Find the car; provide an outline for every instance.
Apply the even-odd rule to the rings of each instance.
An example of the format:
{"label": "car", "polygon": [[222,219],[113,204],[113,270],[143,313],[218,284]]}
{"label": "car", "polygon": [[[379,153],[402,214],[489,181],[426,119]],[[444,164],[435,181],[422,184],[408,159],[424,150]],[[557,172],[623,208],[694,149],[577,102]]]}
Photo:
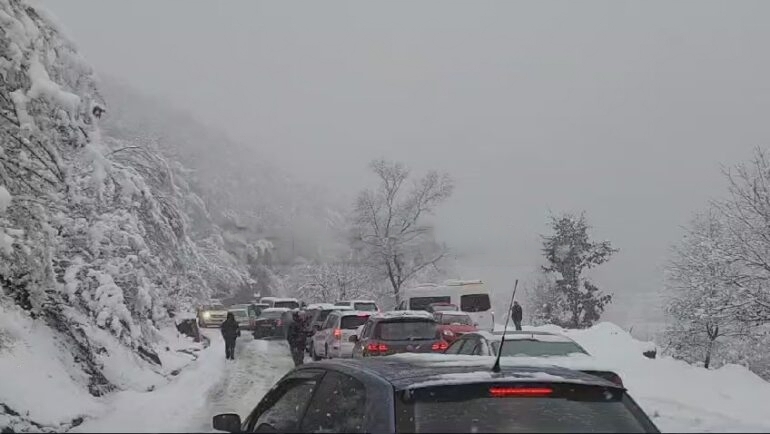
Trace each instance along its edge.
{"label": "car", "polygon": [[[590,354],[575,341],[563,335],[541,331],[508,331],[505,335],[505,341],[502,345],[502,357],[567,357],[574,354],[579,354],[590,358]],[[492,332],[480,331],[465,334],[452,343],[446,350],[444,354],[455,355],[497,356],[504,332],[500,331]],[[611,370],[592,366],[594,363],[588,362],[585,368],[581,367],[580,370],[586,373],[599,376],[619,385],[623,385],[621,377]]]}
{"label": "car", "polygon": [[379,312],[380,309],[374,300],[348,300],[346,301],[339,301],[335,303],[335,306],[346,306],[358,311],[368,311]]}
{"label": "car", "polygon": [[310,356],[316,361],[322,358],[335,358],[352,357],[354,343],[349,341],[349,338],[355,334],[358,327],[366,323],[373,312],[346,310],[337,310],[330,313],[320,330],[316,331],[311,338],[312,342],[310,352]]}
{"label": "car", "polygon": [[214,326],[220,326],[226,319],[228,311],[224,305],[216,303],[211,303],[213,304],[202,306],[197,310],[197,321],[199,327],[204,328]]}
{"label": "car", "polygon": [[459,307],[455,304],[443,302],[439,302],[435,303],[431,303],[427,306],[426,311],[433,313],[445,311],[460,311]]}
{"label": "car", "polygon": [[482,280],[448,280],[441,284],[425,283],[402,289],[398,310],[425,310],[432,304],[441,303],[458,305],[460,310],[470,314],[475,324],[481,329],[493,331],[495,324],[495,315],[491,305],[491,293]]}
{"label": "car", "polygon": [[438,324],[438,328],[441,333],[442,338],[450,344],[463,335],[467,333],[473,332],[478,330],[470,316],[466,313],[453,311],[441,311],[433,314],[434,318]]}
{"label": "car", "polygon": [[252,303],[248,305],[248,309],[250,321],[249,329],[253,331],[256,323],[256,320],[264,309],[269,308],[269,305],[265,303]]}
{"label": "car", "polygon": [[274,298],[269,304],[274,308],[279,308],[300,309],[300,303],[298,299],[294,298]]}
{"label": "car", "polygon": [[254,339],[274,338],[285,338],[284,324],[286,312],[290,313],[290,309],[286,308],[267,308],[262,311],[260,315],[255,321],[255,326],[253,332]]}
{"label": "car", "polygon": [[448,346],[447,342],[442,339],[435,320],[431,314],[424,311],[392,311],[371,315],[365,324],[360,334],[351,336],[349,340],[355,344],[353,348],[353,357],[360,358],[365,357],[382,356],[406,352],[428,353],[433,352],[443,352]]}
{"label": "car", "polygon": [[455,365],[424,363],[416,360],[419,356],[407,358],[398,355],[365,360],[338,359],[301,365],[288,373],[271,388],[243,420],[237,413],[217,414],[212,421],[214,430],[230,432],[343,432],[351,433],[494,432],[626,432],[659,433],[658,429],[624,388],[603,379],[565,368],[553,366],[502,366],[499,373],[491,373],[489,364]]}
{"label": "car", "polygon": [[239,328],[244,329],[251,329],[251,324],[247,306],[242,307],[236,305],[232,306],[228,309],[228,313],[232,313],[235,319],[238,324]]}
{"label": "car", "polygon": [[354,309],[346,306],[336,306],[330,303],[316,303],[308,305],[305,311],[306,315],[306,332],[311,339],[308,339],[306,349],[308,353],[312,358],[312,344],[313,342],[312,337],[316,332],[320,330],[329,314],[334,311],[349,311]]}

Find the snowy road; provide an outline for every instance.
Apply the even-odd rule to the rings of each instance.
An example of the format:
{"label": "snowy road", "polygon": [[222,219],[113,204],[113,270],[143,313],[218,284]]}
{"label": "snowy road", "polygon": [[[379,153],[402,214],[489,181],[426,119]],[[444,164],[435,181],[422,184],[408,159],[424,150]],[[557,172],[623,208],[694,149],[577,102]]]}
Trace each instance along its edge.
{"label": "snowy road", "polygon": [[211,338],[211,346],[200,353],[199,359],[170,382],[151,392],[124,391],[112,396],[108,403],[109,411],[83,423],[72,432],[212,432],[211,419],[213,415],[223,412],[235,412],[244,416],[256,405],[267,390],[293,366],[286,342],[254,340],[247,332],[237,341],[235,361],[226,361],[224,355],[224,344],[218,330],[209,329],[203,332]]}

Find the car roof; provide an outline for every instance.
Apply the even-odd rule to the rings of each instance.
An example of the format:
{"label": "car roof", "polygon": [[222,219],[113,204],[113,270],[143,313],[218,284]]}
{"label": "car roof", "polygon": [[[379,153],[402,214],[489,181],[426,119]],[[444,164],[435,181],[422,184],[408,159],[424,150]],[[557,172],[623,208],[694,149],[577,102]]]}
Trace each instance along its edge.
{"label": "car roof", "polygon": [[282,308],[278,307],[280,308],[268,308],[263,310],[262,313],[273,312],[287,312],[292,310],[289,308]]}
{"label": "car roof", "polygon": [[244,306],[230,306],[232,307],[228,308],[228,311],[246,311],[248,307]]}
{"label": "car roof", "polygon": [[372,300],[362,299],[355,299],[353,300],[345,300],[339,301],[340,303],[344,302],[349,303],[371,303],[376,304],[376,301]]}
{"label": "car roof", "polygon": [[380,378],[388,382],[397,390],[452,384],[470,384],[484,382],[523,382],[572,383],[621,388],[602,378],[571,369],[552,365],[502,365],[499,373],[492,372],[491,363],[473,358],[442,355],[444,357],[425,357],[419,354],[410,354],[362,359],[337,359],[330,361],[324,361],[305,365],[309,367],[326,365],[333,369],[338,368]]}
{"label": "car roof", "polygon": [[308,305],[307,305],[305,309],[308,310],[325,310],[330,309],[335,307],[333,304],[329,303],[312,303]]}
{"label": "car roof", "polygon": [[[574,340],[564,335],[549,332],[539,331],[510,331],[510,330],[505,333],[505,340],[532,340],[546,342],[563,342],[576,343]],[[490,341],[500,341],[504,335],[503,331],[498,331],[491,333],[487,331],[477,331],[470,333],[479,335]]]}
{"label": "car roof", "polygon": [[417,318],[435,320],[432,313],[425,311],[398,310],[396,311],[388,311],[384,312],[376,313],[371,316],[373,319],[382,320],[404,318]]}
{"label": "car roof", "polygon": [[281,298],[275,297],[271,300],[274,302],[298,302],[298,299],[294,298]]}
{"label": "car roof", "polygon": [[[369,317],[373,315],[373,312],[369,311],[359,311],[350,309],[346,309],[344,310],[340,310],[337,314],[342,317],[349,316],[365,316]],[[333,315],[336,312],[332,312]]]}

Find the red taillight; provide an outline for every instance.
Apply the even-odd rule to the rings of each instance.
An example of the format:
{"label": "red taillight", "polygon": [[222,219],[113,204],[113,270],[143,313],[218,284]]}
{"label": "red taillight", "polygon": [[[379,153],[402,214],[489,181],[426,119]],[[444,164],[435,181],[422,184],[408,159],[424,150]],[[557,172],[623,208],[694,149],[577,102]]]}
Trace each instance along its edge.
{"label": "red taillight", "polygon": [[491,396],[496,397],[523,396],[546,396],[554,392],[551,388],[537,387],[492,387],[489,391]]}
{"label": "red taillight", "polygon": [[341,339],[342,335],[342,333],[341,329],[335,329],[333,334],[335,339]]}
{"label": "red taillight", "polygon": [[448,347],[448,343],[444,341],[440,341],[433,344],[432,345],[432,350],[435,351],[445,351]]}
{"label": "red taillight", "polygon": [[371,343],[367,345],[367,351],[372,353],[383,352],[387,352],[389,348],[386,344],[379,343]]}
{"label": "red taillight", "polygon": [[361,318],[367,318],[371,315],[369,314],[358,314],[357,316]]}

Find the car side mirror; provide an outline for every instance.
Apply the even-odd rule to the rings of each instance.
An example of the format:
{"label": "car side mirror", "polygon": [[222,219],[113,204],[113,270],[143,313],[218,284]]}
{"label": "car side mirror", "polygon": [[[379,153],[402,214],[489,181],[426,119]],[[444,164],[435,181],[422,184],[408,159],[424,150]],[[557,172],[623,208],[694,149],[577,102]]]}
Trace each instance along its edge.
{"label": "car side mirror", "polygon": [[241,420],[239,415],[234,413],[226,413],[224,414],[219,414],[213,417],[212,425],[215,430],[223,431],[233,433],[241,433]]}
{"label": "car side mirror", "polygon": [[358,341],[359,340],[357,335],[351,335],[348,340],[353,343],[357,343]]}

